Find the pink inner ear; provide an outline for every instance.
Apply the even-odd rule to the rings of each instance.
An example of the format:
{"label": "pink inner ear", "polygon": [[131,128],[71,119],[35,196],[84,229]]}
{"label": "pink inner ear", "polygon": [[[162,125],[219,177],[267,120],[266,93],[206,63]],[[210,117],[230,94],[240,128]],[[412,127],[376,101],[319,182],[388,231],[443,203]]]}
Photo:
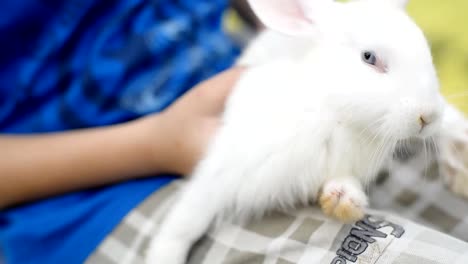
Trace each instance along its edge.
{"label": "pink inner ear", "polygon": [[313,24],[313,20],[307,17],[303,10],[305,8],[299,4],[299,1],[291,1],[291,3],[284,6],[284,12],[288,14],[286,15],[293,18],[297,18],[296,20],[297,22],[301,22],[301,24],[304,22],[309,22],[307,23]]}
{"label": "pink inner ear", "polygon": [[310,18],[307,17],[301,2],[307,0],[248,0],[253,10],[265,26],[288,35],[306,35],[311,33],[313,22]]}
{"label": "pink inner ear", "polygon": [[298,31],[306,30],[307,27],[314,23],[313,20],[307,17],[303,10],[303,8],[300,4],[299,1],[292,1],[284,0],[289,2],[291,3],[286,4],[282,4],[281,8],[285,15],[285,21],[283,22],[288,24],[286,26],[292,29],[292,31]]}

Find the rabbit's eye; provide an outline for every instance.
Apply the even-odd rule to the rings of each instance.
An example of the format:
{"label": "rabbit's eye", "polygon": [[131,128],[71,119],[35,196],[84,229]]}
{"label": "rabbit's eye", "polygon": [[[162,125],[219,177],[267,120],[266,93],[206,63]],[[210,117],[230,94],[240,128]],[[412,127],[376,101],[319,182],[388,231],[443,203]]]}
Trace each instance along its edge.
{"label": "rabbit's eye", "polygon": [[366,51],[362,52],[362,59],[365,63],[376,66],[375,65],[377,61],[377,59],[375,53],[371,51]]}

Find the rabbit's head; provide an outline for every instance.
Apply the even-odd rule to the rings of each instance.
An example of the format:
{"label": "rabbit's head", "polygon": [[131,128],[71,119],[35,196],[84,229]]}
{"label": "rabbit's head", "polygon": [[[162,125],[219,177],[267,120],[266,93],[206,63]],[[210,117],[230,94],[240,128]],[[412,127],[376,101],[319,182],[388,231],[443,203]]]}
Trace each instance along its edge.
{"label": "rabbit's head", "polygon": [[[426,138],[438,131],[443,110],[444,102],[439,90],[438,80],[427,41],[421,30],[409,17],[405,12],[406,0],[358,0],[345,2],[335,2],[331,0],[249,0],[251,7],[263,23],[270,29],[301,38],[309,38],[318,44],[322,66],[336,72],[335,84],[341,82],[344,87],[340,92],[343,97],[341,105],[343,114],[355,124],[365,127],[368,131],[386,135],[396,140],[415,137]],[[317,46],[311,48],[317,53]],[[311,72],[311,78],[315,78]]]}

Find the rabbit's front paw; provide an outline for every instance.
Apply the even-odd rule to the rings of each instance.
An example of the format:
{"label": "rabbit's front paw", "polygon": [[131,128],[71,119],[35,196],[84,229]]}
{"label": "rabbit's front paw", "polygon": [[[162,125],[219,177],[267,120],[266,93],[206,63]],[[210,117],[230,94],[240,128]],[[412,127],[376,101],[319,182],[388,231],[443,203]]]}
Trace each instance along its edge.
{"label": "rabbit's front paw", "polygon": [[343,222],[347,223],[359,220],[363,218],[365,213],[365,209],[367,205],[367,198],[366,196],[359,186],[351,182],[344,180],[332,180],[325,183],[319,196],[318,200],[323,212],[327,215],[335,218]]}
{"label": "rabbit's front paw", "polygon": [[[440,149],[439,166],[441,174],[446,184],[450,190],[457,194],[468,198],[468,125],[468,121],[465,121],[465,126],[464,130],[451,134],[443,139],[440,143]],[[461,123],[459,128],[454,127],[453,129],[462,130]]]}

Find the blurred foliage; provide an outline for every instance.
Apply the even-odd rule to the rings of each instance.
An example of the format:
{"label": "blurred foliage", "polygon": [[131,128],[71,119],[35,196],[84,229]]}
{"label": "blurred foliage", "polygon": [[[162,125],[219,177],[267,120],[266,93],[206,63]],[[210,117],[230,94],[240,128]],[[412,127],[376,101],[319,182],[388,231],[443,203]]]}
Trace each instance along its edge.
{"label": "blurred foliage", "polygon": [[440,79],[443,93],[449,100],[463,110],[468,114],[468,13],[468,0],[411,0],[408,9],[411,16],[423,30],[428,38],[432,49],[434,59]]}

